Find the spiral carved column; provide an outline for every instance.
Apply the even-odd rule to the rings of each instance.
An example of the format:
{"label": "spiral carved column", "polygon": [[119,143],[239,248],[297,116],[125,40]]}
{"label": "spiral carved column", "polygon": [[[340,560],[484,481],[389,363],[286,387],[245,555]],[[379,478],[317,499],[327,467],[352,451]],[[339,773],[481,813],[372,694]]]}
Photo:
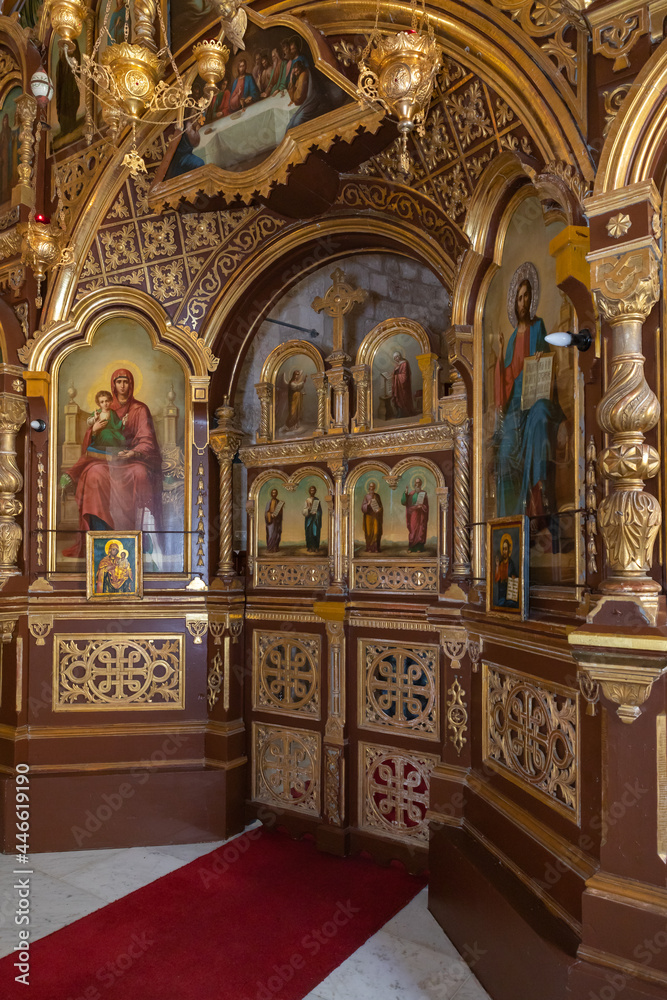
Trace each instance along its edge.
{"label": "spiral carved column", "polygon": [[328,400],[329,388],[326,375],[325,373],[315,373],[311,377],[316,388],[317,394],[317,428],[315,432],[315,436],[324,436],[327,432],[329,420],[328,409]]}
{"label": "spiral carved column", "polygon": [[471,574],[470,509],[470,445],[472,422],[467,413],[467,396],[464,381],[453,365],[450,370],[453,387],[450,396],[445,398],[442,414],[450,429],[454,445],[453,531],[452,574],[453,578],[468,578]]}
{"label": "spiral carved column", "polygon": [[232,461],[242,441],[242,432],[233,426],[234,411],[232,407],[225,404],[217,409],[215,413],[219,425],[210,433],[210,444],[218,460],[220,468],[219,517],[220,521],[218,578],[232,586],[236,577],[233,560],[233,498]]}
{"label": "spiral carved column", "polygon": [[611,375],[607,390],[597,409],[598,424],[611,438],[609,446],[603,449],[598,458],[599,472],[612,484],[609,493],[601,502],[598,511],[598,523],[605,547],[606,569],[600,589],[604,595],[638,597],[654,620],[660,585],[649,577],[654,544],[662,519],[659,501],[644,490],[644,480],[656,476],[660,466],[659,452],[645,441],[644,435],[657,424],[661,407],[645,378],[642,348],[642,325],[659,297],[658,262],[648,246],[596,263],[597,286],[594,290],[599,310],[612,329],[610,361]]}
{"label": "spiral carved column", "polygon": [[155,39],[155,21],[157,10],[157,5],[156,0],[134,0],[134,30],[135,42],[143,46],[153,52],[157,52],[158,48]]}
{"label": "spiral carved column", "polygon": [[255,389],[260,402],[260,424],[257,434],[257,443],[268,443],[271,439],[271,425],[270,416],[273,402],[274,390],[273,383],[261,382],[254,385]]}
{"label": "spiral carved column", "polygon": [[24,399],[2,392],[0,396],[0,585],[7,577],[18,574],[20,571],[16,563],[18,552],[22,539],[22,529],[14,518],[23,511],[23,503],[15,497],[23,486],[23,478],[16,462],[16,435],[26,419],[26,405]]}

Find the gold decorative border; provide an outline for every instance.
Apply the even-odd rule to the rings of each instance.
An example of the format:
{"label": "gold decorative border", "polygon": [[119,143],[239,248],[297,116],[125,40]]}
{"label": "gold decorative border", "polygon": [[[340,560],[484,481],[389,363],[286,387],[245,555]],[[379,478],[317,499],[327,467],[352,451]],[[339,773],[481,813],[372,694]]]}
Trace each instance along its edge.
{"label": "gold decorative border", "polygon": [[[483,714],[482,733],[483,739],[482,758],[485,765],[535,798],[579,826],[581,813],[581,798],[579,777],[580,767],[580,693],[578,688],[571,688],[536,676],[513,670],[497,663],[482,660],[482,688]],[[573,748],[573,763],[575,803],[572,809],[527,781],[519,774],[511,770],[509,766],[502,763],[490,756],[491,745],[491,720],[489,710],[489,669],[514,678],[519,682],[534,686],[546,696],[557,695],[571,699],[575,707],[575,716],[572,721],[575,732],[575,744]]]}
{"label": "gold decorative border", "polygon": [[[179,711],[185,709],[185,679],[186,673],[184,639],[183,634],[155,633],[128,634],[119,633],[107,638],[100,638],[97,634],[54,634],[53,641],[52,694],[52,709],[54,713],[75,712],[83,712],[96,713],[100,712]],[[91,702],[75,704],[64,703],[60,700],[61,654],[65,643],[96,642],[102,647],[105,643],[140,642],[148,643],[173,641],[177,642],[178,674],[177,701],[155,703],[151,701],[131,702],[119,699],[115,704]]]}
{"label": "gold decorative border", "polygon": [[[256,628],[253,632],[253,706],[255,710],[317,721],[321,720],[321,678],[322,660],[321,649],[322,643],[320,634],[314,633],[292,632],[269,632]],[[265,688],[263,670],[263,656],[260,648],[263,638],[270,646],[280,641],[288,644],[295,640],[301,642],[305,640],[316,644],[316,654],[311,660],[314,678],[309,699],[300,708],[274,704],[266,694],[261,702],[262,689]]]}
{"label": "gold decorative border", "polygon": [[[387,736],[397,735],[424,740],[438,741],[440,737],[440,682],[439,649],[438,645],[411,642],[400,646],[384,638],[364,637],[357,639],[357,717],[359,729],[383,733]],[[401,651],[409,654],[416,649],[431,655],[433,663],[433,670],[430,678],[432,683],[429,714],[432,720],[432,729],[417,729],[409,722],[395,723],[389,716],[385,722],[375,722],[367,720],[367,686],[369,678],[368,666],[366,661],[367,649],[371,645],[385,647],[385,652],[390,655],[394,651]],[[430,673],[416,655],[415,658],[425,673]],[[423,687],[424,694],[430,693],[428,687]]]}

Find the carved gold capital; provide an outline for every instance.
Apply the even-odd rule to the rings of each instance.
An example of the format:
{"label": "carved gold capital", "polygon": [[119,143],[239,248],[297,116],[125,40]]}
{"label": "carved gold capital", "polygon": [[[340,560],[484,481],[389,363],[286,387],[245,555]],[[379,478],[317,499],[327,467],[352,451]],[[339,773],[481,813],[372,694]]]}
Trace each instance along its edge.
{"label": "carved gold capital", "polygon": [[447,626],[440,629],[440,644],[445,654],[450,661],[452,670],[460,670],[462,658],[466,655],[468,641],[467,632],[463,629]]}
{"label": "carved gold capital", "polygon": [[568,639],[573,656],[582,672],[587,675],[586,684],[592,696],[595,692],[595,685],[599,685],[604,696],[618,706],[617,715],[626,724],[632,723],[641,713],[641,707],[649,698],[653,685],[667,669],[667,638],[662,632],[654,631],[651,635],[648,630],[641,635],[595,630],[595,616],[605,614],[604,604],[614,603],[613,598],[605,597],[598,605],[596,609],[587,619],[590,624],[570,633]]}
{"label": "carved gold capital", "polygon": [[612,72],[618,72],[630,66],[629,53],[641,36],[649,32],[648,6],[634,3],[621,4],[615,4],[612,17],[609,11],[602,8],[590,13],[590,22],[593,29],[593,52],[613,61]]}
{"label": "carved gold capital", "polygon": [[45,646],[45,640],[52,628],[53,624],[53,614],[30,614],[28,622],[29,631],[36,641],[36,645],[41,646]]}
{"label": "carved gold capital", "polygon": [[651,243],[622,252],[606,254],[599,258],[591,254],[591,283],[597,306],[604,319],[613,326],[626,320],[636,320],[643,323],[658,300],[660,292],[658,264],[655,250]]}

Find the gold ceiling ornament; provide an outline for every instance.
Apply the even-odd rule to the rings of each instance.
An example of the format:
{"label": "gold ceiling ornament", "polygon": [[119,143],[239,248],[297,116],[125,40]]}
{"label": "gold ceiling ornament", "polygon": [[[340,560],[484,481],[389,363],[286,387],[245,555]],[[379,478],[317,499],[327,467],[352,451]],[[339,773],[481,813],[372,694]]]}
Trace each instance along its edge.
{"label": "gold ceiling ornament", "polygon": [[394,33],[382,33],[378,27],[381,0],[377,0],[375,25],[358,62],[359,71],[358,94],[361,99],[379,103],[388,113],[396,118],[401,144],[399,165],[403,175],[410,175],[410,162],[407,147],[407,134],[416,129],[420,136],[424,136],[424,121],[429,106],[435,78],[442,65],[442,49],[435,39],[433,28],[426,13],[423,0],[421,10],[417,9],[416,0],[411,1],[411,29]]}
{"label": "gold ceiling ornament", "polygon": [[[133,177],[147,170],[136,146],[136,126],[139,122],[157,124],[163,121],[165,112],[177,112],[185,117],[195,118],[205,110],[216,92],[216,84],[222,79],[230,51],[222,42],[226,32],[235,47],[243,47],[243,36],[247,23],[247,16],[238,0],[217,4],[222,28],[219,39],[201,42],[193,48],[198,71],[206,83],[204,96],[197,98],[192,95],[190,85],[181,77],[168,44],[158,51],[152,32],[153,18],[157,12],[162,40],[168,37],[160,4],[149,0],[124,0],[123,40],[114,40],[109,30],[112,0],[107,0],[101,27],[90,55],[83,54],[79,63],[74,42],[93,13],[83,0],[50,0],[48,9],[52,27],[61,37],[60,45],[81,92],[90,91],[101,104],[103,120],[108,129],[108,139],[114,144],[125,127],[132,127],[132,148],[123,161]],[[86,134],[90,143],[96,130],[92,115],[89,109],[86,115]],[[174,81],[166,84],[164,77],[170,67]],[[134,39],[129,37],[132,23]]]}

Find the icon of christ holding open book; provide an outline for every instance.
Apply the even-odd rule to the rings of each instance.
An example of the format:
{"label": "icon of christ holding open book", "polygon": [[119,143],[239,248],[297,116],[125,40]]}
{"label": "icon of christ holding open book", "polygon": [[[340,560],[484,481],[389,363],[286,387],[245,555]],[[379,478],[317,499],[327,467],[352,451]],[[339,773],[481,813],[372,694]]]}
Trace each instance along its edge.
{"label": "icon of christ holding open book", "polygon": [[[527,513],[531,517],[554,512],[548,484],[549,467],[555,456],[558,427],[564,419],[563,411],[553,395],[553,354],[549,354],[544,321],[535,315],[532,284],[528,277],[523,277],[516,290],[514,305],[516,326],[505,348],[503,334],[499,334],[500,350],[495,370],[494,384],[497,421],[494,442],[496,448],[497,516],[504,516]],[[522,265],[519,271],[535,270],[531,265]]]}

